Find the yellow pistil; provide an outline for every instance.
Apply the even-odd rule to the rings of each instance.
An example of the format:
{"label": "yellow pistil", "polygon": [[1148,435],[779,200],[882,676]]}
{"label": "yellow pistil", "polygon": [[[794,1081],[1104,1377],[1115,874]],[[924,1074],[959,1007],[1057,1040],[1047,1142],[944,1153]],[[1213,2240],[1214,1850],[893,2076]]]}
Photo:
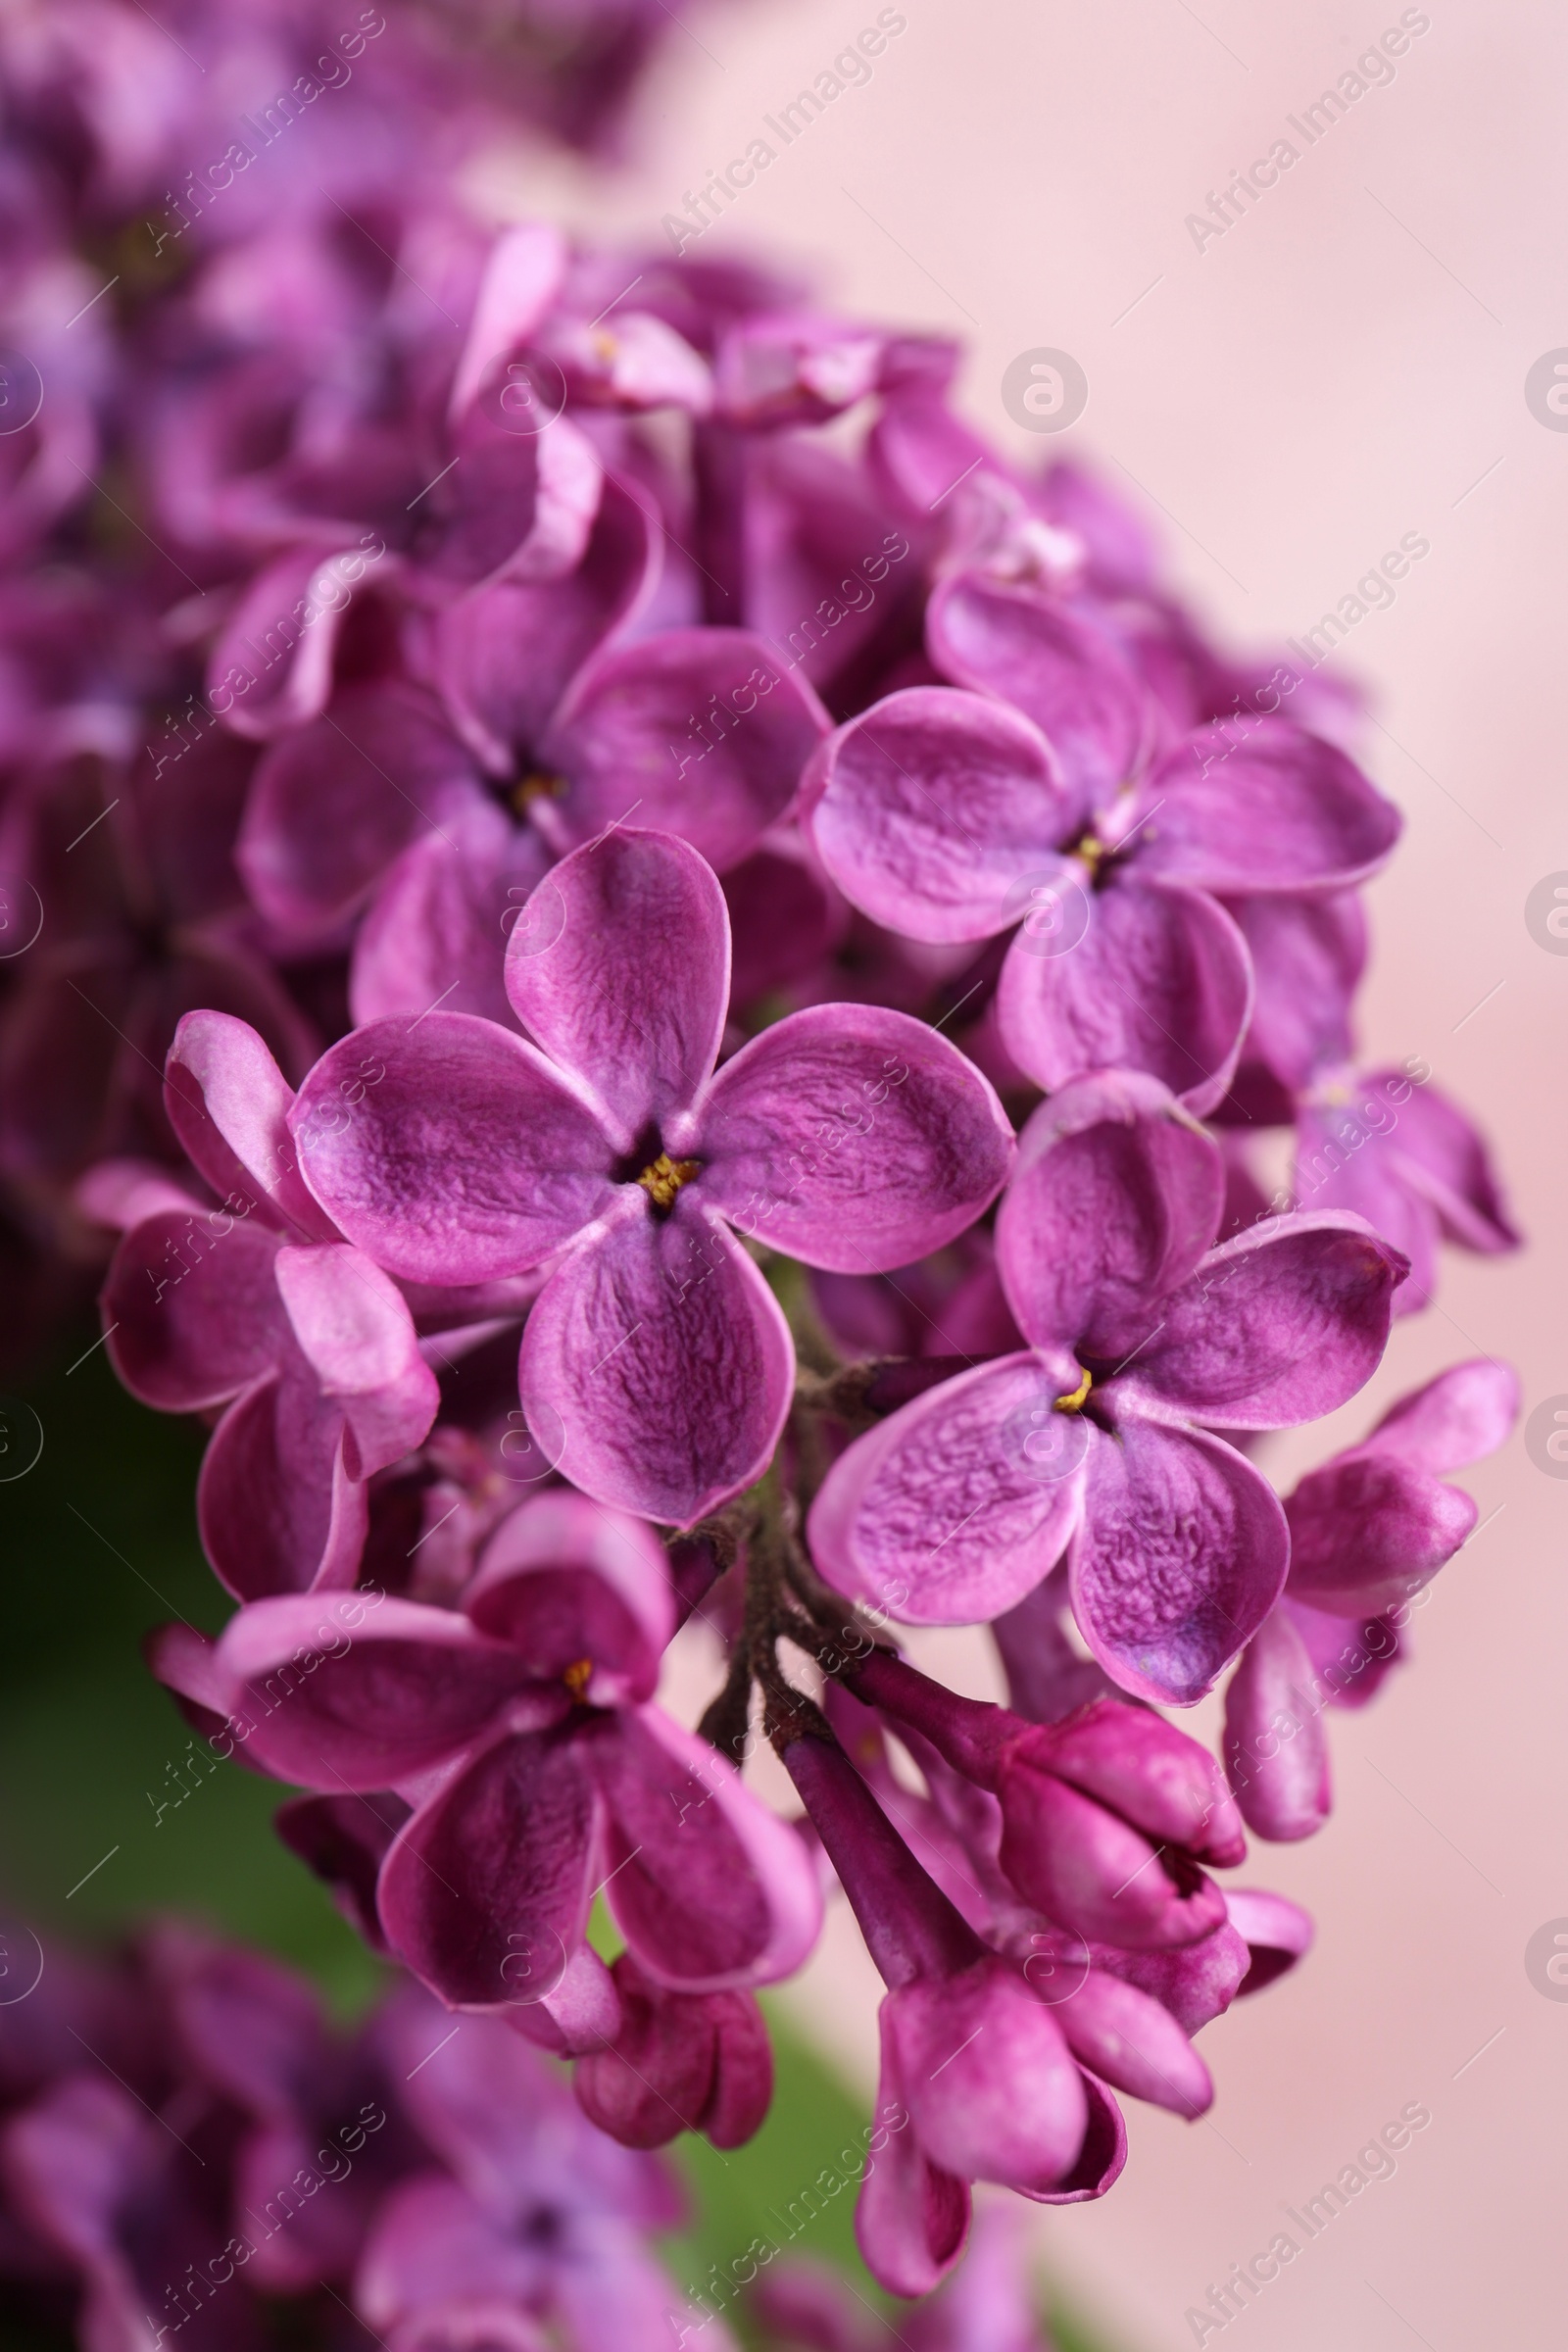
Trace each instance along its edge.
{"label": "yellow pistil", "polygon": [[666,1210],[672,1207],[677,1192],[698,1173],[701,1163],[693,1158],[674,1160],[662,1151],[658,1157],[638,1175],[635,1182],[648,1192],[656,1207]]}
{"label": "yellow pistil", "polygon": [[609,331],[602,328],[592,334],[591,341],[595,354],[601,361],[608,364],[616,357],[618,347],[615,337]]}
{"label": "yellow pistil", "polygon": [[1106,845],[1092,833],[1086,833],[1073,848],[1071,854],[1084,861],[1093,868],[1106,853]]}
{"label": "yellow pistil", "polygon": [[510,786],[506,796],[514,813],[520,817],[525,815],[533,803],[542,799],[562,798],[564,788],[562,777],[540,770],[533,770]]}
{"label": "yellow pistil", "polygon": [[1091,1372],[1083,1371],[1078,1388],[1054,1400],[1054,1409],[1064,1413],[1076,1413],[1081,1410],[1090,1393],[1093,1384]]}
{"label": "yellow pistil", "polygon": [[567,1666],[562,1678],[572,1699],[581,1704],[593,1671],[593,1661],[585,1656]]}

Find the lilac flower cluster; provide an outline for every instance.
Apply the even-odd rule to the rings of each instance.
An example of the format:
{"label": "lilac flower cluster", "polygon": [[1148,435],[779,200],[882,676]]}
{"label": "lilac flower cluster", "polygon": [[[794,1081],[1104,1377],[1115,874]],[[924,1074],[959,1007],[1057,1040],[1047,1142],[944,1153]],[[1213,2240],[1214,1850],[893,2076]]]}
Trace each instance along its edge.
{"label": "lilac flower cluster", "polygon": [[[635,2150],[694,2129],[735,2146],[766,2112],[771,2063],[756,1991],[804,1964],[836,1883],[885,1982],[876,2136],[857,2214],[867,2264],[891,2291],[924,2295],[958,2260],[978,2180],[1055,2204],[1103,2194],[1125,2160],[1118,2091],[1196,2117],[1212,2095],[1193,2035],[1305,1951],[1310,1926],[1283,1897],[1219,1886],[1256,1836],[1304,1837],[1329,1810],[1324,1708],[1367,1698],[1397,1650],[1401,1614],[1475,1523],[1449,1473],[1503,1442],[1517,1405],[1511,1374],[1484,1357],[1443,1373],[1282,1500],[1254,1458],[1269,1435],[1334,1412],[1378,1369],[1395,1318],[1431,1298],[1440,1237],[1488,1252],[1515,1243],[1481,1138],[1421,1061],[1360,1077],[1351,1011],[1367,950],[1358,890],[1391,857],[1400,820],[1354,760],[1355,709],[1315,675],[1221,652],[1160,579],[1138,518],[1077,467],[1023,473],[958,421],[951,346],[840,317],[757,269],[574,248],[549,225],[477,222],[431,161],[406,173],[371,137],[419,103],[413,52],[388,45],[372,72],[407,75],[336,156],[337,178],[267,213],[233,159],[105,338],[26,426],[9,498],[28,592],[0,607],[0,867],[44,922],[0,1005],[1,1156],[26,1213],[119,1235],[102,1297],[109,1356],[135,1396],[212,1426],[196,1498],[205,1550],[237,1610],[218,1642],[169,1628],[153,1665],[220,1752],[302,1788],[282,1832],[368,1936],[497,2049],[522,2038],[569,2062],[585,2115]],[[74,144],[39,99],[39,141],[77,157],[28,265],[146,177],[86,110]],[[891,1627],[991,1625],[1010,1704],[962,1699],[902,1658]],[[723,1646],[722,1687],[695,1732],[658,1704],[663,1656],[693,1617]],[[785,1820],[743,1773],[760,1729],[805,1808]],[[1224,1760],[1166,1721],[1225,1681]],[[1295,1130],[1293,1176],[1270,1196],[1264,1152]],[[610,1966],[587,1931],[600,1904],[624,1948]]]}
{"label": "lilac flower cluster", "polygon": [[[547,2342],[585,2352],[673,2340],[698,2318],[650,2242],[684,2219],[683,2197],[662,2159],[618,2146],[585,2120],[554,2070],[497,2019],[465,2018],[461,2032],[417,1986],[396,1985],[351,2034],[330,2026],[314,1985],[273,1958],[169,1920],[102,1958],[50,1947],[31,1992],[0,2010],[0,2304],[12,2320],[71,2328],[95,2352],[133,2347],[249,2352],[280,2339],[328,2352],[539,2352]],[[38,1939],[12,1928],[6,1947],[21,1956]],[[711,2326],[713,2352],[734,2352],[727,2328]]]}

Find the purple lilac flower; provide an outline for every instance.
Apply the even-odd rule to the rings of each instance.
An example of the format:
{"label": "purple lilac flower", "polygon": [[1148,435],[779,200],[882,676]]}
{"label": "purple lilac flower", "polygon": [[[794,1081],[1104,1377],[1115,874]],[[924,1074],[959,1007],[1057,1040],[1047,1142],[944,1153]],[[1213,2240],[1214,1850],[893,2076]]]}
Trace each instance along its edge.
{"label": "purple lilac flower", "polygon": [[827,870],[852,902],[888,927],[929,940],[981,940],[1023,922],[1003,968],[996,1006],[1002,1039],[1018,1067],[1048,1089],[1104,1067],[1148,1068],[1200,1111],[1214,1108],[1233,1076],[1252,999],[1247,948],[1219,896],[1341,890],[1378,870],[1397,839],[1398,816],[1336,749],[1282,719],[1260,720],[1241,745],[1217,722],[1147,762],[1150,717],[1141,689],[1112,647],[1081,620],[1025,592],[953,579],[937,593],[928,626],[941,667],[1001,700],[948,686],[908,688],[838,729],[812,760],[801,810]]}
{"label": "purple lilac flower", "polygon": [[[689,2315],[683,2299],[646,2246],[648,2232],[679,2224],[682,2203],[657,2159],[619,2146],[592,2128],[562,2082],[498,2018],[465,2017],[456,2030],[435,2003],[411,1993],[395,2003],[388,2021],[412,2116],[444,2169],[413,2177],[383,2206],[357,2274],[355,2300],[368,2325],[405,2352],[499,2344],[531,2352],[540,2338],[494,2329],[491,2315],[508,2312],[565,2328],[576,2352],[622,2352],[630,2343],[663,2343]],[[718,2352],[733,2352],[722,2327],[713,2330]]]}
{"label": "purple lilac flower", "polygon": [[[508,998],[531,1044],[479,1018],[441,1011],[370,1024],[330,1052],[308,1079],[291,1119],[307,1182],[340,1227],[392,1275],[428,1284],[489,1281],[557,1261],[527,1319],[519,1370],[529,1424],[562,1429],[562,1472],[599,1499],[687,1526],[757,1479],[771,1454],[789,1405],[794,1354],[783,1315],[730,1225],[818,1266],[873,1271],[941,1245],[971,1222],[1001,1188],[1011,1153],[1011,1131],[989,1086],[946,1040],[899,1013],[823,1005],[777,1022],[710,1076],[724,1023],[729,962],[728,916],[711,869],[676,839],[619,829],[573,853],[536,890],[510,934],[505,969]],[[333,1132],[343,1075],[370,1055],[387,1077]]]}
{"label": "purple lilac flower", "polygon": [[[553,2041],[589,2049],[614,2034],[617,2003],[611,1977],[584,1940],[590,1904],[601,1883],[639,1965],[663,1985],[700,1993],[749,1985],[791,1973],[811,1947],[819,1922],[819,1896],[801,1841],[743,1788],[732,1766],[649,1702],[674,1619],[663,1550],[642,1523],[566,1493],[537,1497],[501,1525],[458,1612],[388,1597],[372,1608],[357,1599],[354,1636],[324,1640],[318,1601],[253,1602],[229,1623],[214,1661],[230,1717],[244,1727],[250,1760],[294,1783],[331,1792],[399,1790],[416,1808],[392,1840],[377,1875],[376,1913],[389,1944],[424,1982],[455,2006],[507,2007]],[[528,2010],[561,1994],[538,2022]]]}
{"label": "purple lilac flower", "polygon": [[[351,689],[312,724],[288,734],[263,760],[247,809],[239,856],[255,902],[291,933],[329,932],[369,900],[354,955],[351,1001],[358,1021],[421,1009],[438,998],[451,1009],[508,1018],[499,955],[508,924],[553,859],[635,813],[645,826],[680,833],[721,872],[747,858],[793,797],[802,765],[828,723],[810,692],[755,634],[729,629],[663,631],[612,653],[606,642],[647,591],[651,552],[648,518],[627,493],[609,487],[584,563],[564,581],[544,588],[510,582],[476,593],[432,624],[430,660],[444,698],[397,679]],[[712,741],[701,726],[719,698],[734,732]]]}
{"label": "purple lilac flower", "polygon": [[[1286,1840],[1312,1835],[1332,1805],[1324,1708],[1335,1703],[1358,1703],[1370,1692],[1359,1687],[1370,1664],[1374,1683],[1393,1660],[1397,1637],[1390,1612],[1402,1619],[1408,1603],[1467,1541],[1477,1522],[1477,1505],[1446,1477],[1505,1444],[1518,1414],[1518,1382],[1511,1370],[1484,1357],[1453,1366],[1395,1404],[1364,1441],[1306,1475],[1284,1503],[1291,1532],[1291,1564],[1284,1594],[1248,1646],[1226,1692],[1226,1766],[1243,1815],[1259,1836]],[[1369,1622],[1380,1634],[1353,1674],[1346,1673],[1342,1654]]]}
{"label": "purple lilac flower", "polygon": [[220,1205],[187,1194],[141,1215],[138,1190],[103,1293],[104,1325],[115,1369],[134,1395],[163,1411],[223,1411],[206,1453],[197,1493],[199,1526],[211,1561],[239,1598],[353,1582],[368,1527],[367,1480],[419,1443],[439,1402],[435,1376],[422,1358],[407,1299],[370,1257],[344,1242],[301,1182],[285,1119],[294,1096],[259,1035],[242,1022],[217,1011],[187,1014],[171,1050],[165,1095],[171,1121]]}
{"label": "purple lilac flower", "polygon": [[1380,1359],[1404,1260],[1357,1218],[1324,1215],[1279,1219],[1212,1249],[1223,1200],[1220,1152],[1156,1081],[1122,1073],[1065,1089],[1032,1116],[997,1228],[1000,1278],[1029,1350],[978,1364],[904,1406],[837,1461],[810,1512],[812,1552],[829,1581],[908,1622],[949,1623],[995,1617],[1016,1603],[1067,1551],[1074,1614],[1089,1646],[1115,1683],[1136,1694],[1187,1703],[1201,1694],[1261,1623],[1283,1587],[1290,1549],[1284,1513],[1263,1477],[1213,1431],[1289,1427],[1332,1409],[1361,1387]]}

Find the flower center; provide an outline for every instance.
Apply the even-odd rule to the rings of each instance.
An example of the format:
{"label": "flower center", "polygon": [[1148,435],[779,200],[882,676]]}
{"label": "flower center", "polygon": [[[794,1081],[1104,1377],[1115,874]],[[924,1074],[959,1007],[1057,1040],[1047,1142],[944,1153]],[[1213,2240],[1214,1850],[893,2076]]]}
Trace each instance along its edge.
{"label": "flower center", "polygon": [[502,788],[502,797],[506,805],[516,817],[525,818],[533,804],[543,799],[559,799],[564,797],[566,787],[564,779],[557,774],[538,768],[531,768],[517,779]]}
{"label": "flower center", "polygon": [[1080,1412],[1088,1397],[1093,1384],[1093,1375],[1085,1369],[1076,1390],[1054,1399],[1054,1409],[1059,1412],[1074,1414]]}
{"label": "flower center", "polygon": [[586,1656],[573,1662],[564,1669],[562,1679],[573,1700],[582,1704],[587,1687],[593,1672],[593,1661]]}
{"label": "flower center", "polygon": [[701,1163],[695,1158],[673,1159],[662,1149],[656,1158],[642,1169],[634,1181],[649,1194],[655,1206],[664,1212],[670,1209],[680,1189],[698,1174]]}

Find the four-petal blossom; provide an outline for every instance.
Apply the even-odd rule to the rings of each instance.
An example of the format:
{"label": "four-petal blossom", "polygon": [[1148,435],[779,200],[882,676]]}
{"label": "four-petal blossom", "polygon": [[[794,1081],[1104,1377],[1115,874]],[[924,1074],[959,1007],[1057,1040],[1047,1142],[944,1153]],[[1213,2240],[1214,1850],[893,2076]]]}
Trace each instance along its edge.
{"label": "four-petal blossom", "polygon": [[[866,1273],[905,1263],[960,1234],[1000,1191],[1012,1156],[1011,1129],[987,1080],[933,1029],[885,1008],[817,1005],[778,1021],[713,1073],[728,999],[729,928],[722,893],[709,865],[682,841],[620,828],[575,852],[540,883],[514,926],[505,962],[508,997],[530,1042],[480,1018],[442,1011],[371,1024],[330,1051],[308,1077],[291,1119],[307,1183],[343,1231],[395,1277],[454,1286],[554,1265],[524,1329],[519,1381],[530,1427],[560,1431],[559,1469],[598,1499],[687,1527],[761,1475],[781,1432],[794,1379],[792,1343],[779,1306],[733,1229],[819,1267]],[[342,1118],[343,1084],[368,1055],[386,1077]]]}
{"label": "four-petal blossom", "polygon": [[1285,1428],[1331,1410],[1362,1386],[1381,1357],[1404,1259],[1355,1217],[1324,1215],[1276,1219],[1213,1249],[1223,1199],[1223,1161],[1216,1146],[1155,1080],[1126,1072],[1079,1082],[1040,1107],[1022,1134],[1019,1168],[998,1217],[998,1264],[1006,1298],[1029,1348],[979,1364],[918,1396],[851,1446],[835,1465],[810,1512],[815,1561],[837,1587],[910,1623],[971,1622],[1008,1610],[1068,1551],[1073,1613],[1092,1651],[1114,1681],[1137,1695],[1185,1704],[1200,1696],[1262,1622],[1284,1584],[1290,1549],[1284,1513],[1267,1481],[1214,1431]]}

